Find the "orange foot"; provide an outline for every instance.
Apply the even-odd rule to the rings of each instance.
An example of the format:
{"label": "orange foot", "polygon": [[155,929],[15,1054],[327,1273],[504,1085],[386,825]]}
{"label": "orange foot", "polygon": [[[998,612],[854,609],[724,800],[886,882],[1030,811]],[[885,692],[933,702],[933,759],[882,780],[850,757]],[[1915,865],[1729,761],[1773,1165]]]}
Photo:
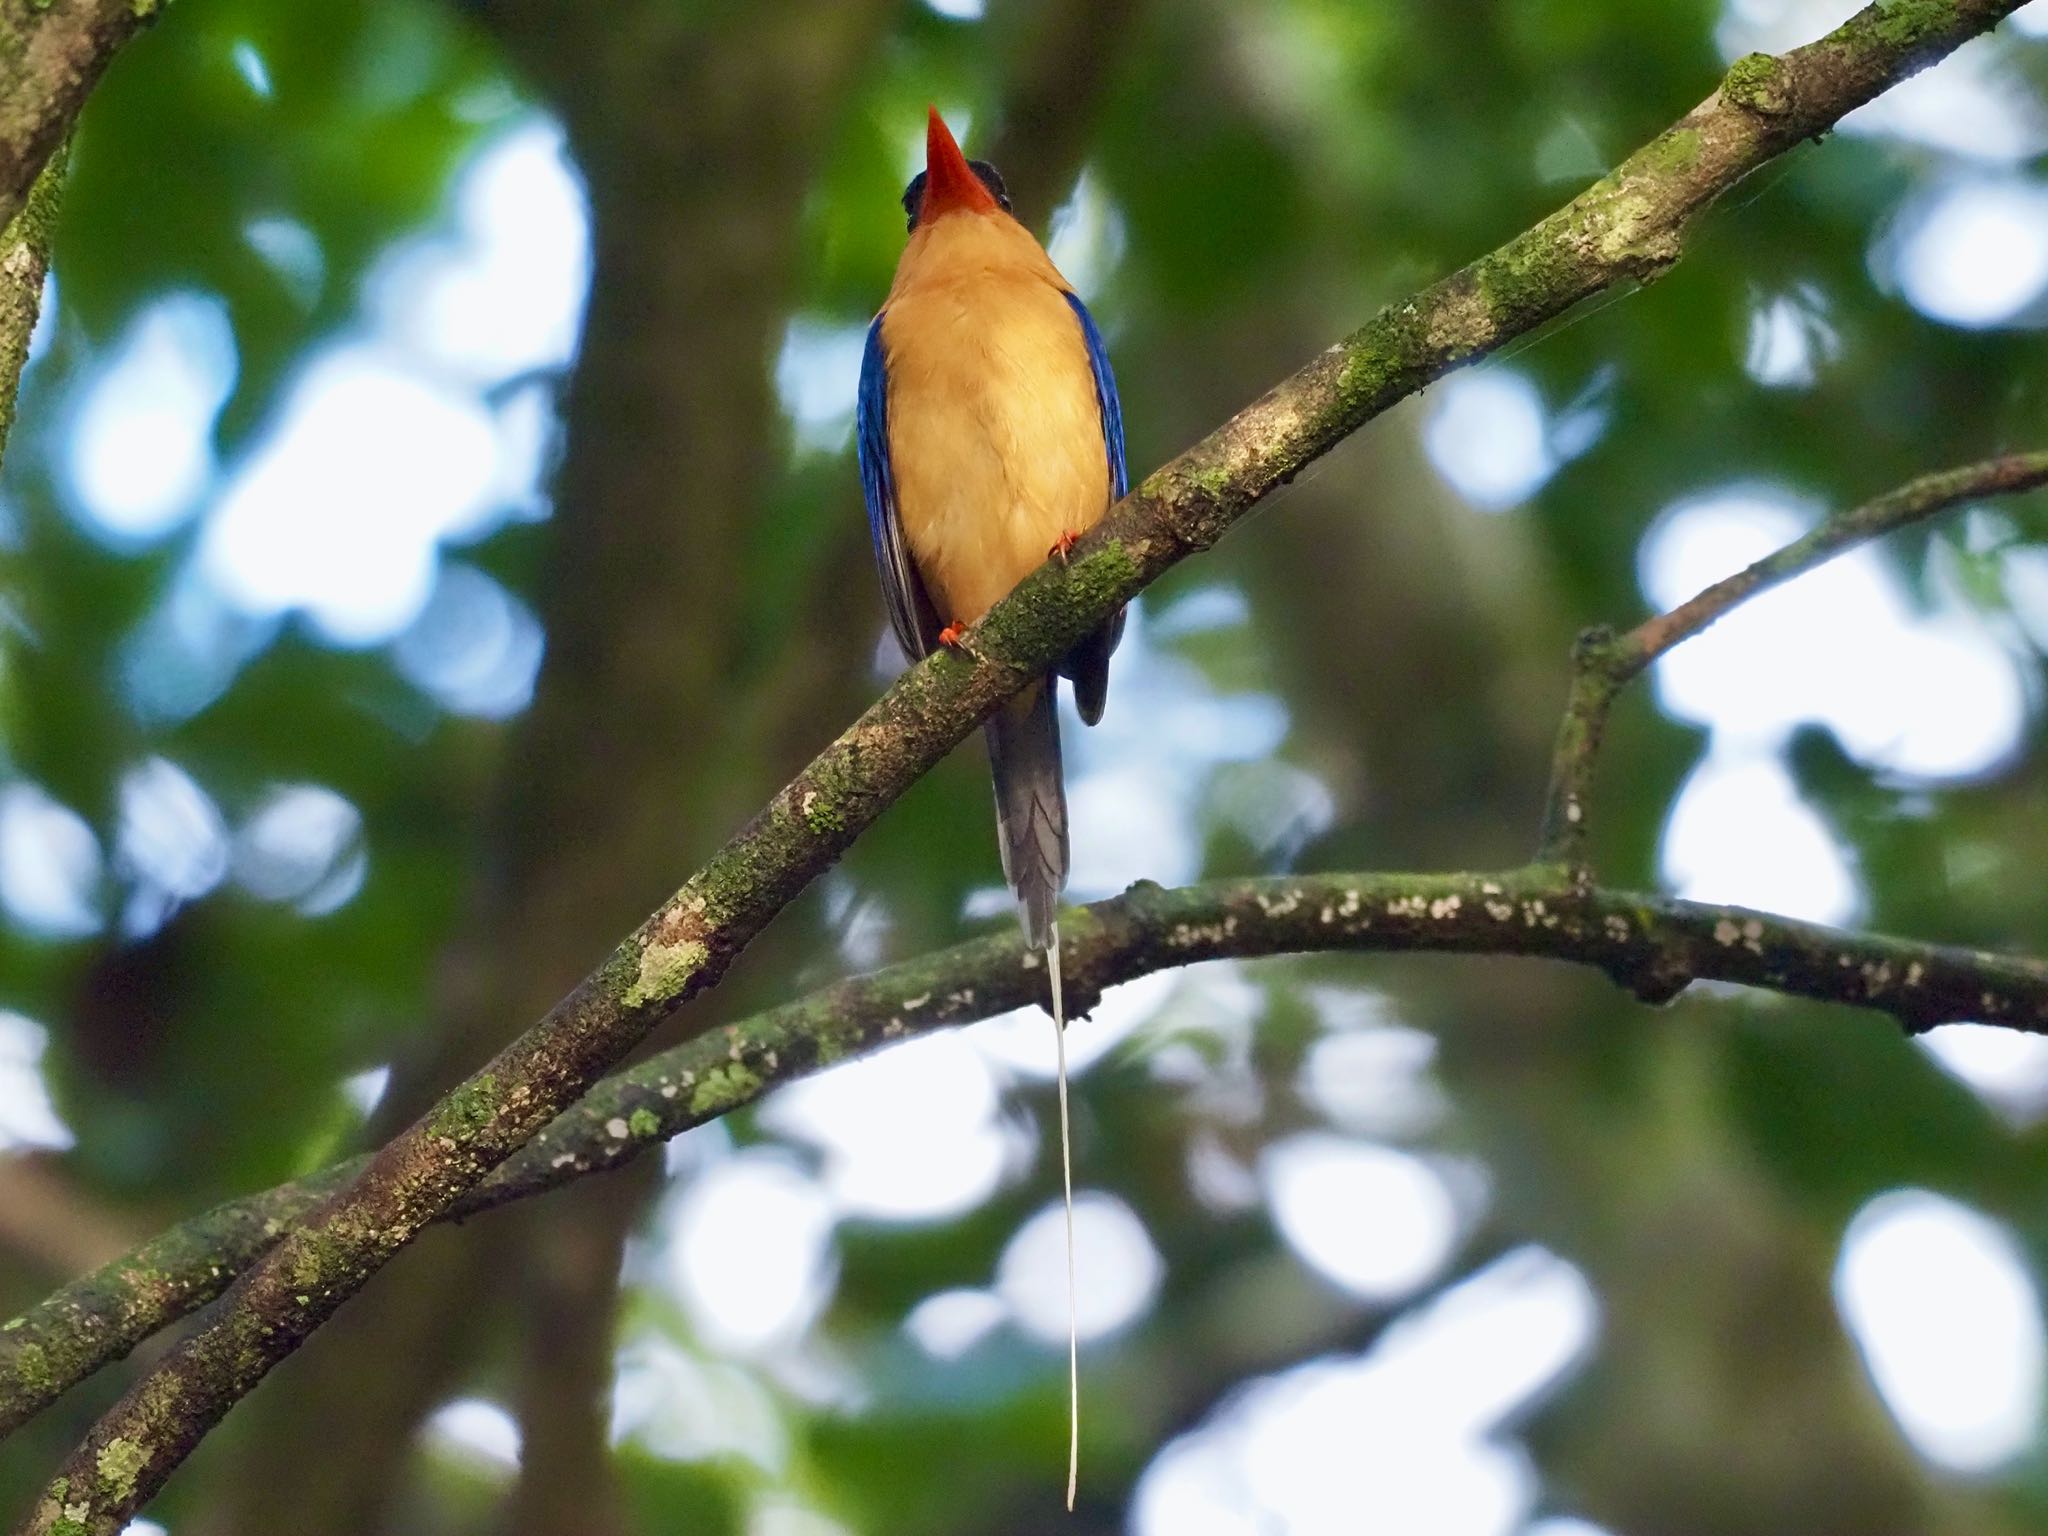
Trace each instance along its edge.
{"label": "orange foot", "polygon": [[941,646],[961,650],[979,659],[979,653],[966,641],[967,625],[957,620],[946,625],[939,633],[938,641]]}
{"label": "orange foot", "polygon": [[1048,551],[1048,558],[1057,558],[1064,565],[1070,552],[1079,540],[1080,535],[1072,531],[1064,531]]}

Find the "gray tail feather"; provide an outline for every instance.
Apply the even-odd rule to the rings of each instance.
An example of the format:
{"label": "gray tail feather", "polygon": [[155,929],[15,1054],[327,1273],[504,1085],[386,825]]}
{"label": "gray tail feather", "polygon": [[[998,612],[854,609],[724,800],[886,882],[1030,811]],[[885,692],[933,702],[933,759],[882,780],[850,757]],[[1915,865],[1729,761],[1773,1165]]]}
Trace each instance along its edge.
{"label": "gray tail feather", "polygon": [[1068,871],[1069,846],[1054,681],[1048,677],[1005,705],[984,727],[994,781],[1002,868],[1019,904],[1020,918],[1029,944],[1042,950],[1050,938],[1057,900]]}

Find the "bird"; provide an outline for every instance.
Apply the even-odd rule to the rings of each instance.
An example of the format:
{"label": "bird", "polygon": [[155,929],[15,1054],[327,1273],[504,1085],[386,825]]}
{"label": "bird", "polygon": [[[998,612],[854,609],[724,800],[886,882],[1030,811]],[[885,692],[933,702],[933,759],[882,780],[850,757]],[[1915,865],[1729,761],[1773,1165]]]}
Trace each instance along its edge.
{"label": "bird", "polygon": [[[909,237],[883,305],[867,331],[857,398],[857,454],[875,557],[891,628],[911,661],[964,641],[966,630],[1047,558],[1061,559],[1128,489],[1122,411],[1104,339],[1085,305],[1014,211],[1001,175],[985,161],[967,159],[935,106],[927,112],[926,164],[902,193]],[[1069,870],[1069,838],[1056,701],[1065,679],[1081,721],[1094,726],[1105,709],[1110,661],[1126,622],[1121,608],[987,720],[984,731],[994,786],[1000,860],[1028,946],[1044,954],[1055,1034],[1068,1267],[1070,1423],[1066,1507],[1074,1508],[1079,1456],[1079,1383],[1071,1154],[1060,952],[1055,912]]]}

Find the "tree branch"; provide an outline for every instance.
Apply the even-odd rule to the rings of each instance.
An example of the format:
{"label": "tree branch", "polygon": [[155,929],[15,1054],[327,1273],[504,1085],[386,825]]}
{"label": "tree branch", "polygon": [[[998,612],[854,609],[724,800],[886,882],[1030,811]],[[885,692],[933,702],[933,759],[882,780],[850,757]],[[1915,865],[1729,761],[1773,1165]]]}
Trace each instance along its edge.
{"label": "tree branch", "polygon": [[[1084,538],[1068,564],[1042,567],[974,629],[974,659],[943,653],[912,669],[539,1023],[377,1153],[353,1183],[291,1230],[236,1282],[217,1318],[167,1355],[94,1427],[22,1527],[32,1533],[113,1536],[229,1409],[402,1247],[572,1103],[676,1006],[714,985],[734,956],[864,828],[1003,699],[1044,671],[1086,631],[1186,555],[1207,548],[1259,499],[1368,420],[1432,379],[1535,328],[1602,288],[1657,276],[1677,260],[1692,219],[1743,176],[2004,17],[2020,0],[1920,0],[1870,6],[1821,41],[1778,58],[1745,58],[1710,98],[1566,207],[1471,266],[1376,317],[1145,482]],[[1746,916],[1723,949],[1744,949]]]}
{"label": "tree branch", "polygon": [[[1114,985],[1205,960],[1319,952],[1433,952],[1545,958],[1592,966],[1644,1000],[1664,1002],[1695,980],[1730,982],[1887,1013],[1913,1033],[1950,1021],[1985,1020],[2048,1034],[2048,966],[1940,944],[1834,930],[1745,909],[1579,885],[1555,864],[1491,874],[1358,873],[1211,882],[1169,891],[1143,882],[1119,897],[1062,914],[1063,976],[1077,1016]],[[980,1020],[1041,1000],[1043,963],[1014,936],[988,937],[844,982],[676,1047],[605,1080],[439,1218],[457,1221],[626,1164],[667,1139],[753,1102],[772,1089],[898,1039]],[[363,1167],[360,1159],[209,1211],[66,1287],[0,1329],[0,1432],[19,1425],[63,1391],[218,1294],[289,1227]]]}
{"label": "tree branch", "polygon": [[156,18],[166,0],[0,0],[0,226],[14,220],[29,199],[31,188],[69,134],[88,95],[117,50]]}
{"label": "tree branch", "polygon": [[1611,705],[1621,689],[1665,653],[1696,635],[1747,599],[1817,567],[1842,551],[1884,536],[1972,499],[2027,490],[2048,484],[2048,452],[2027,452],[1924,475],[1861,506],[1825,520],[1802,537],[1706,589],[1670,611],[1645,620],[1623,635],[1601,625],[1583,631],[1574,648],[1572,682],[1555,749],[1537,862],[1558,863],[1584,872],[1591,784]]}
{"label": "tree branch", "polygon": [[34,181],[25,204],[0,234],[0,459],[4,456],[15,418],[20,381],[40,313],[61,196],[67,157],[60,146]]}

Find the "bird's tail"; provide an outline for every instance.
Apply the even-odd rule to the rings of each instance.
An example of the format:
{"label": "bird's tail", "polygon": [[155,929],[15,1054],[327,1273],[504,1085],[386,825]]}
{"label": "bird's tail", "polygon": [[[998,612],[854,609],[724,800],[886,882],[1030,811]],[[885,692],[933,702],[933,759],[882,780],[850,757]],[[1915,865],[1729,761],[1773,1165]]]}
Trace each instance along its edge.
{"label": "bird's tail", "polygon": [[1049,678],[1015,697],[987,722],[985,730],[994,783],[1002,867],[1019,905],[1020,917],[1029,944],[1042,951],[1050,939],[1055,908],[1068,871],[1068,834],[1057,715],[1054,708],[1055,686]]}
{"label": "bird's tail", "polygon": [[1007,704],[985,727],[995,787],[1002,866],[1019,905],[1019,914],[1028,942],[1046,957],[1057,1053],[1061,1156],[1067,1240],[1070,1422],[1067,1509],[1074,1509],[1078,1470],[1078,1325],[1064,1004],[1055,908],[1068,871],[1069,849],[1054,679],[1048,677]]}

